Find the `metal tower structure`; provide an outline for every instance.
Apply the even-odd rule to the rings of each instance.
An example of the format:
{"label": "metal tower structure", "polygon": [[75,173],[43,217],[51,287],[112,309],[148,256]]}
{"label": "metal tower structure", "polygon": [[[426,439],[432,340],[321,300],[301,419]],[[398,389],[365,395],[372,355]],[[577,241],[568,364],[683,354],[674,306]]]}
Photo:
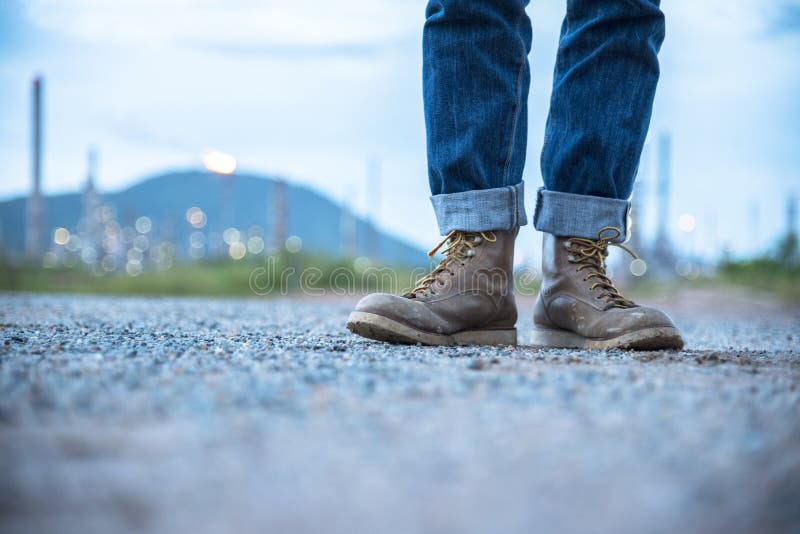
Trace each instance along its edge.
{"label": "metal tower structure", "polygon": [[656,269],[664,274],[674,275],[674,268],[676,260],[669,235],[671,169],[672,147],[670,134],[662,133],[658,141],[656,198],[657,202],[656,210],[657,222],[655,241],[653,251]]}
{"label": "metal tower structure", "polygon": [[278,180],[274,182],[272,203],[271,240],[272,247],[275,252],[279,252],[283,250],[287,238],[288,218],[288,187],[286,182],[282,180]]}
{"label": "metal tower structure", "polygon": [[32,175],[33,187],[27,202],[26,241],[26,252],[29,258],[39,258],[42,252],[43,230],[43,207],[41,193],[42,167],[42,124],[43,120],[42,105],[43,79],[38,76],[33,79],[32,92]]}
{"label": "metal tower structure", "polygon": [[97,152],[91,147],[87,152],[87,175],[82,197],[82,215],[78,228],[81,238],[85,245],[93,247],[98,252],[102,251],[103,235],[103,225],[100,219],[99,209],[101,208],[102,200],[96,188],[97,164]]}

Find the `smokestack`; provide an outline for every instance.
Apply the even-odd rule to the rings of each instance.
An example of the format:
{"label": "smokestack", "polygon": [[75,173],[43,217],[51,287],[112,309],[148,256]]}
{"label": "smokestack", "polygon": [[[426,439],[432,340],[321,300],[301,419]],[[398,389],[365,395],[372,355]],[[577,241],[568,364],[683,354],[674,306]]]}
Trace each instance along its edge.
{"label": "smokestack", "polygon": [[277,253],[283,250],[287,238],[288,202],[288,187],[286,182],[282,180],[277,180],[274,184],[272,203],[273,201],[272,212],[272,234],[271,239],[272,243],[272,247]]}
{"label": "smokestack", "polygon": [[90,147],[87,152],[87,174],[85,187],[87,190],[96,191],[97,162],[97,151],[94,147]]}
{"label": "smokestack", "polygon": [[669,208],[671,173],[671,136],[667,133],[663,133],[659,136],[658,143],[656,197],[657,202],[656,211],[657,223],[656,238],[653,249],[654,262],[653,266],[660,272],[661,276],[672,277],[676,274],[673,268],[676,264],[676,257],[669,238],[669,224],[670,212]]}
{"label": "smokestack", "polygon": [[43,219],[43,209],[41,195],[42,151],[42,101],[43,79],[38,76],[33,80],[32,93],[32,170],[33,188],[29,197],[27,205],[26,252],[29,258],[34,258],[38,259],[42,251]]}

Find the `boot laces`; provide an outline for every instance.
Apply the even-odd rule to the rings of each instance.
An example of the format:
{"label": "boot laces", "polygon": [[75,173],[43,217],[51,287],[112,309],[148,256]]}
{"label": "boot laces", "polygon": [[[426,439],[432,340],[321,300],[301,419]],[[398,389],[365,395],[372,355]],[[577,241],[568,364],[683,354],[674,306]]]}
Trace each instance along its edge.
{"label": "boot laces", "polygon": [[497,240],[496,234],[492,232],[472,232],[453,230],[432,249],[427,254],[431,259],[440,250],[445,257],[434,270],[416,282],[416,287],[404,295],[408,298],[415,298],[418,293],[425,293],[436,294],[433,285],[437,282],[442,282],[444,275],[455,276],[457,267],[463,266],[466,261],[475,255],[475,248],[484,241],[492,243]]}
{"label": "boot laces", "polygon": [[593,291],[599,287],[601,291],[595,298],[603,299],[614,307],[625,308],[632,308],[637,306],[634,302],[624,297],[616,287],[606,273],[605,259],[608,255],[608,246],[620,247],[635,259],[639,258],[630,248],[612,241],[623,234],[617,227],[606,226],[599,231],[597,240],[582,238],[570,238],[564,242],[564,247],[569,251],[568,262],[578,265],[576,272],[586,271],[583,280],[587,281],[594,280],[588,290]]}

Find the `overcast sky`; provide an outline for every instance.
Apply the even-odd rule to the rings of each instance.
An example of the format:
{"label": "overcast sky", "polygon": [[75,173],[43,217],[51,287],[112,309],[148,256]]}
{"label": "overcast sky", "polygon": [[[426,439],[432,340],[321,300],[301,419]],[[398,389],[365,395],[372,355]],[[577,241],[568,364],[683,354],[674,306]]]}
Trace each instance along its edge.
{"label": "overcast sky", "polygon": [[[234,154],[242,170],[280,174],[348,203],[360,213],[377,212],[381,226],[424,247],[436,242],[436,226],[428,199],[421,89],[421,35],[425,2],[391,0],[285,1],[247,0],[0,0],[0,154],[3,164],[0,198],[21,195],[29,190],[29,85],[35,72],[46,76],[46,154],[44,184],[46,192],[75,191],[85,179],[86,148],[94,144],[100,151],[99,188],[116,191],[150,174],[174,168],[199,167],[202,153],[210,147]],[[671,132],[674,146],[671,226],[676,243],[699,252],[716,251],[725,243],[741,254],[767,247],[784,226],[785,198],[800,190],[800,2],[751,0],[667,0],[667,37],[662,50],[662,75],[650,136]],[[533,212],[532,194],[541,182],[538,165],[563,2],[538,0],[528,9],[534,24],[527,180],[529,214]],[[368,157],[380,157],[382,175],[378,203],[370,205],[365,177]],[[699,225],[691,235],[679,232],[676,221],[681,213],[693,213]],[[533,251],[534,233],[528,229],[521,236],[532,244],[520,252]],[[643,180],[655,177],[643,169]]]}

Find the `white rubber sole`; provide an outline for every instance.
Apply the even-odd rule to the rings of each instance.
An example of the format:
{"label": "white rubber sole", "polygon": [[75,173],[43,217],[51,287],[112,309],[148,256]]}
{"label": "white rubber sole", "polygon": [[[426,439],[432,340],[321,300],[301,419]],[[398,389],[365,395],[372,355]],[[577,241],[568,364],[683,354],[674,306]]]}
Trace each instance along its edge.
{"label": "white rubber sole", "polygon": [[400,344],[447,345],[517,345],[517,332],[515,328],[501,329],[485,329],[467,330],[451,334],[439,334],[422,331],[388,318],[372,313],[355,311],[350,314],[346,326],[353,333],[370,339]]}
{"label": "white rubber sole", "polygon": [[651,327],[608,338],[588,338],[567,330],[559,329],[547,329],[534,327],[532,331],[532,345],[541,348],[569,348],[595,350],[620,349],[637,350],[650,350],[669,349],[678,350],[684,347],[684,341],[675,327]]}

